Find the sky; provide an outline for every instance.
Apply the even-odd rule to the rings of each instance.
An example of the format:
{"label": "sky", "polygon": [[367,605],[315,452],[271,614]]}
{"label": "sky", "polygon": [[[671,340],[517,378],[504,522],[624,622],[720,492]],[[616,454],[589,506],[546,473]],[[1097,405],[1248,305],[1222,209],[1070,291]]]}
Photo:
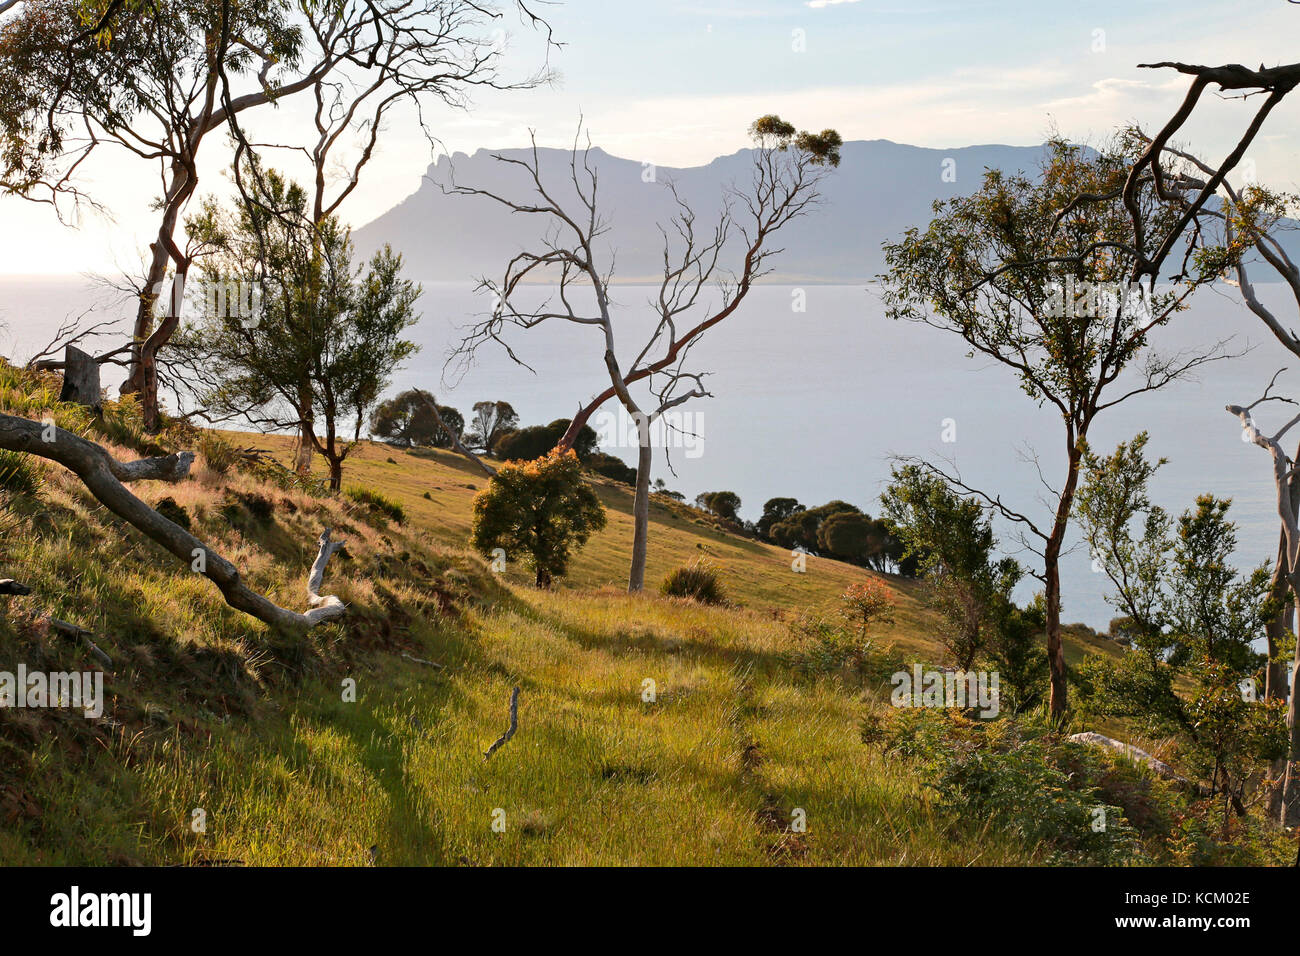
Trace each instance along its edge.
{"label": "sky", "polygon": [[[881,139],[936,148],[995,143],[1031,146],[1054,128],[1073,140],[1096,140],[1119,125],[1137,121],[1150,130],[1169,117],[1186,91],[1189,78],[1170,70],[1140,69],[1138,63],[1167,60],[1273,65],[1294,60],[1300,8],[1281,0],[1133,0],[1095,3],[866,0],[755,0],[703,3],[568,0],[541,6],[563,47],[548,54],[556,81],[538,89],[481,94],[466,112],[440,107],[425,114],[444,148],[451,152],[525,145],[531,128],[542,145],[569,145],[581,117],[595,144],[616,155],[662,166],[697,165],[746,146],[745,128],[755,116],[774,111],[804,129],[837,128],[846,139]],[[104,155],[86,170],[85,186],[110,214],[67,215],[63,225],[48,206],[0,198],[0,272],[7,274],[114,273],[135,271],[155,225],[149,207],[160,185],[158,167],[124,155]],[[379,154],[343,210],[344,219],[360,227],[416,190],[433,155],[407,113],[393,117]],[[1277,108],[1246,160],[1259,180],[1281,188],[1295,188],[1300,128],[1300,93]],[[1206,158],[1221,156],[1236,142],[1257,102],[1209,96],[1182,140]],[[541,65],[545,48],[536,32],[507,13],[506,74],[523,78]],[[282,141],[306,129],[303,111],[288,101],[251,124],[255,133],[273,128]],[[228,158],[224,136],[207,140],[200,193],[224,191],[223,168]]]}

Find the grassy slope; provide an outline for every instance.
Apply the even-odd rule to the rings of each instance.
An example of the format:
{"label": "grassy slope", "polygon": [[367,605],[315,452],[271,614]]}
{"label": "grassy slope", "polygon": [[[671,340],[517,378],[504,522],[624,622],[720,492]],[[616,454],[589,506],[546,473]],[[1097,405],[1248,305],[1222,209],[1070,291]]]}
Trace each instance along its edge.
{"label": "grassy slope", "polygon": [[[403,503],[411,519],[398,529],[345,502],[315,500],[200,469],[191,483],[136,489],[151,502],[170,495],[190,512],[197,533],[239,564],[253,585],[298,608],[315,535],[327,523],[349,536],[348,554],[331,565],[325,587],[353,605],[347,621],[316,630],[303,646],[281,646],[255,622],[226,608],[213,588],[103,511],[68,475],[52,470],[41,502],[17,507],[16,525],[0,536],[0,570],[36,587],[37,594],[0,605],[0,670],[18,660],[50,670],[88,667],[86,652],[50,634],[41,619],[48,613],[92,628],[116,663],[105,720],[93,724],[65,712],[0,711],[0,860],[11,863],[240,861],[247,864],[552,863],[1010,863],[1035,858],[1034,850],[981,833],[952,831],[932,810],[924,782],[860,741],[859,723],[876,696],[833,679],[804,680],[787,665],[794,641],[779,614],[832,601],[864,570],[812,557],[805,575],[791,572],[788,552],[719,532],[678,507],[653,508],[648,581],[702,553],[722,564],[735,609],[714,609],[621,591],[630,537],[629,494],[619,485],[601,484],[611,523],[576,559],[569,579],[553,593],[535,592],[521,568],[496,578],[465,548],[471,499],[485,479],[455,456],[367,445],[349,462],[345,484],[374,488]],[[889,579],[899,598],[898,621],[879,635],[912,658],[938,660],[931,622],[911,582]],[[481,751],[504,730],[510,687],[521,686],[520,732],[488,762]],[[257,494],[275,506],[269,523],[254,517]],[[246,443],[285,452],[280,439],[248,436]],[[796,807],[806,812],[807,832],[788,829]],[[343,702],[341,684],[356,680],[358,701]],[[197,808],[207,811],[205,833],[190,826]],[[442,662],[444,671],[412,662],[402,654]],[[657,700],[642,699],[647,679],[656,682]]]}

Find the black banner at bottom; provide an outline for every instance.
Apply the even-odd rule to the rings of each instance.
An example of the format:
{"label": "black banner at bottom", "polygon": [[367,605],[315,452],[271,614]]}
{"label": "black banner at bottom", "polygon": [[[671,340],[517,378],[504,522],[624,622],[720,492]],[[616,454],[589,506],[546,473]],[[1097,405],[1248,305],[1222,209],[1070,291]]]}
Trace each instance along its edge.
{"label": "black banner at bottom", "polygon": [[1195,935],[1227,945],[1244,933],[1285,931],[1295,882],[1295,870],[1041,869],[731,869],[723,871],[652,869],[587,870],[425,869],[50,869],[0,869],[0,909],[9,942],[41,937],[80,943],[112,940],[125,945],[158,943],[236,943],[271,935],[309,945],[335,946],[413,928],[432,942],[455,927],[540,934],[552,929],[568,934],[600,932],[612,944],[629,932],[659,935],[684,917],[694,933],[714,929],[732,942],[751,935],[769,943],[785,923],[807,943],[822,929],[840,936],[848,924],[875,934],[897,929],[900,940],[967,938],[1044,930],[1069,940],[1136,937],[1180,943]]}

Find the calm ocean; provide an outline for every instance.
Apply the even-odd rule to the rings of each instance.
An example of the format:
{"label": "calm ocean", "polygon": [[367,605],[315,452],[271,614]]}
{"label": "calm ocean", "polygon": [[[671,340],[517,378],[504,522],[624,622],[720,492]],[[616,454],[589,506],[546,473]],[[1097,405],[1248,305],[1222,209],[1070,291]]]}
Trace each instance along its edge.
{"label": "calm ocean", "polygon": [[[731,489],[741,495],[743,516],[755,518],[768,497],[793,496],[810,506],[840,497],[874,513],[894,455],[918,455],[949,461],[969,484],[999,493],[1010,507],[1046,522],[1045,491],[1031,457],[1037,452],[1046,482],[1059,485],[1063,442],[1061,428],[1050,408],[1036,408],[1005,368],[967,357],[960,341],[939,332],[886,320],[874,291],[865,287],[807,286],[804,312],[794,310],[798,295],[788,286],[763,286],[692,353],[692,368],[711,372],[705,383],[716,396],[684,405],[680,425],[691,433],[669,449],[675,477],[657,452],[654,474],[691,498],[705,490]],[[1241,441],[1239,427],[1223,406],[1253,401],[1274,371],[1296,363],[1241,304],[1232,287],[1201,292],[1199,300],[1153,343],[1160,352],[1189,349],[1232,337],[1231,351],[1247,354],[1203,368],[1194,379],[1136,398],[1101,415],[1092,438],[1094,448],[1105,449],[1143,429],[1151,432],[1150,453],[1170,459],[1154,485],[1156,501],[1178,514],[1204,491],[1233,498],[1242,565],[1254,565],[1273,554],[1276,536],[1270,465],[1264,450]],[[422,386],[467,414],[476,400],[509,400],[528,424],[571,416],[580,403],[606,385],[600,334],[591,328],[557,324],[515,334],[510,344],[535,373],[513,364],[501,348],[484,349],[464,373],[443,372],[448,349],[484,303],[467,284],[427,283],[421,303],[423,318],[414,333],[422,352],[393,376],[393,389]],[[60,321],[98,302],[95,320],[125,318],[131,310],[81,277],[10,277],[0,279],[0,354],[25,359],[52,336]],[[1113,614],[1104,600],[1104,582],[1081,547],[1063,562],[1065,619],[1103,627]],[[617,345],[624,359],[638,350],[651,289],[623,286],[615,293],[628,318]],[[1272,405],[1257,416],[1264,428],[1289,418],[1286,406]],[[1280,393],[1300,396],[1300,367],[1279,378]],[[1289,316],[1283,289],[1263,287],[1261,295]],[[634,463],[633,447],[607,448]],[[109,368],[105,380],[115,384],[121,374]],[[1010,534],[1003,533],[1006,551],[1016,550]]]}

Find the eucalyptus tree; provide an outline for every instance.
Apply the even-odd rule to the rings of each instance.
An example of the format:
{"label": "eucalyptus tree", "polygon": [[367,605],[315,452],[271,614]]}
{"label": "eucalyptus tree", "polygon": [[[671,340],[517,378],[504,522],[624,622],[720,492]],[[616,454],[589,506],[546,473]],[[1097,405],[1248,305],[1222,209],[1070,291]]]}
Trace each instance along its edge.
{"label": "eucalyptus tree", "polygon": [[[556,186],[543,175],[536,142],[522,159],[494,153],[495,160],[523,171],[523,195],[518,199],[471,186],[450,186],[453,194],[487,198],[518,214],[539,217],[548,227],[537,243],[510,257],[500,279],[481,278],[478,289],[491,295],[495,304],[491,314],[473,326],[452,356],[467,361],[484,343],[503,343],[506,329],[533,329],[547,322],[569,322],[599,333],[603,364],[611,385],[581,407],[556,447],[570,450],[593,413],[615,397],[637,427],[639,452],[633,509],[634,535],[628,588],[634,593],[644,589],[652,456],[651,427],[669,410],[710,393],[704,388],[704,373],[687,368],[686,359],[707,332],[737,311],[756,281],[767,272],[773,235],[816,205],[824,168],[838,166],[842,141],[837,131],[801,132],[775,115],[760,117],[748,128],[754,144],[751,181],[724,197],[723,208],[713,226],[704,226],[671,182],[666,184],[676,209],[671,222],[660,227],[664,240],[663,271],[648,309],[653,319],[651,330],[629,360],[620,356],[616,331],[632,322],[620,319],[611,301],[615,256],[601,238],[610,229],[599,202],[599,174],[590,161],[590,146],[570,150],[567,179],[577,200],[562,202]],[[532,283],[541,283],[552,295],[539,307]],[[740,260],[732,270],[725,266],[732,253]],[[519,361],[509,344],[507,354]]]}
{"label": "eucalyptus tree", "polygon": [[[80,198],[85,163],[97,148],[107,144],[158,167],[161,181],[157,201],[158,228],[139,282],[131,362],[123,393],[140,393],[148,427],[159,425],[157,357],[176,331],[187,260],[176,230],[198,186],[200,149],[212,134],[226,128],[237,145],[231,166],[245,201],[259,193],[238,182],[252,151],[243,129],[251,109],[280,104],[297,93],[312,91],[315,142],[278,144],[307,154],[314,166],[314,219],[329,217],[356,188],[394,106],[412,104],[420,128],[433,140],[422,112],[434,103],[462,108],[473,87],[517,88],[543,82],[547,74],[537,73],[514,84],[501,79],[498,67],[504,51],[500,11],[472,0],[327,0],[320,2],[209,0],[23,0],[0,34],[0,119],[6,187],[25,195]],[[550,30],[524,0],[511,4],[529,24]],[[339,159],[347,133],[362,131],[361,143],[347,160]],[[342,185],[331,191],[326,166],[343,169]],[[75,42],[91,33],[97,43]],[[171,272],[171,294],[163,294]]]}
{"label": "eucalyptus tree", "polygon": [[1006,504],[1000,495],[973,488],[929,463],[925,466],[961,489],[978,495],[1018,530],[1022,546],[1040,557],[1038,570],[1028,569],[1044,585],[1046,634],[1050,669],[1050,711],[1058,720],[1067,708],[1067,672],[1062,642],[1060,565],[1087,437],[1097,415],[1135,396],[1164,387],[1222,352],[1222,343],[1205,351],[1162,356],[1150,349],[1149,336],[1185,307],[1188,296],[1211,275],[1183,274],[1164,287],[1134,284],[1144,258],[1133,242],[1133,211],[1143,234],[1165,235],[1185,213],[1159,198],[1149,176],[1130,190],[1130,172],[1146,144],[1130,131],[1124,131],[1097,150],[1055,139],[1048,143],[1038,175],[989,170],[975,194],[934,204],[935,217],[924,230],[912,227],[899,242],[885,244],[886,274],[880,277],[887,314],[959,336],[975,354],[1005,366],[1035,405],[1050,407],[1061,423],[1060,483],[1041,482],[1049,489],[1048,514],[1040,518]]}

